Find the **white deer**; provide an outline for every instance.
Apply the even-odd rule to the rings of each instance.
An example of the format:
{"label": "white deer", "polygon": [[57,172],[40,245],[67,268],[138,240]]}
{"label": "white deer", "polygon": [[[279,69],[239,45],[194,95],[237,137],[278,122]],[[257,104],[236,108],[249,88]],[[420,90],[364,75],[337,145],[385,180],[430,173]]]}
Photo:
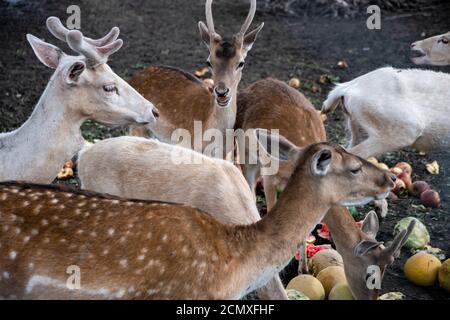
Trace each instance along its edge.
{"label": "white deer", "polygon": [[[415,69],[398,69],[387,67],[376,70],[345,83],[339,85],[331,92],[323,105],[322,112],[327,113],[332,111],[341,104],[347,117],[347,122],[351,135],[348,151],[363,157],[376,156],[388,152],[410,147],[423,151],[445,149],[450,146],[450,75],[445,73]],[[449,65],[450,61],[449,33],[416,42],[411,45],[412,51],[421,54],[412,59],[415,64]]]}
{"label": "white deer", "polygon": [[80,54],[80,56],[70,56],[63,53],[60,49],[29,34],[27,38],[36,55],[43,64],[55,71],[31,116],[21,127],[14,131],[0,134],[0,180],[24,180],[42,183],[49,183],[53,181],[64,162],[74,156],[85,144],[79,128],[84,121],[89,119],[116,126],[137,123],[153,123],[158,115],[157,109],[128,84],[111,70],[107,63],[108,57],[121,48],[123,42],[118,38],[119,30],[116,26],[102,39],[91,39],[86,37],[79,31],[66,29],[57,17],[50,17],[47,21],[48,30],[57,38],[67,43],[71,49]]}

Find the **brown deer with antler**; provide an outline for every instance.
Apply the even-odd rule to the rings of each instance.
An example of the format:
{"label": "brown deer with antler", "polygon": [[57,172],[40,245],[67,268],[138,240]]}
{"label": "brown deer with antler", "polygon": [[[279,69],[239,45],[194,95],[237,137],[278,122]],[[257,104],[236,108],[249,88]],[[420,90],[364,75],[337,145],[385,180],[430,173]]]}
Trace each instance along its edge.
{"label": "brown deer with antler", "polygon": [[80,54],[79,56],[67,56],[60,49],[29,34],[27,38],[36,55],[43,64],[55,71],[31,116],[21,127],[14,131],[0,134],[0,181],[9,180],[25,180],[43,183],[49,183],[53,181],[64,162],[74,156],[85,145],[80,130],[82,123],[89,119],[110,125],[126,125],[134,123],[153,123],[158,115],[155,107],[122,79],[114,73],[107,64],[108,57],[121,48],[123,42],[118,38],[119,30],[116,26],[102,39],[93,39],[86,37],[78,30],[67,30],[57,17],[50,17],[47,21],[48,30],[57,38],[67,43],[72,50]]}
{"label": "brown deer with antler", "polygon": [[[213,81],[215,85],[211,93],[208,86],[190,74],[177,69],[165,67],[150,67],[135,75],[130,82],[142,95],[153,102],[160,111],[160,118],[158,122],[146,126],[153,136],[166,143],[175,143],[179,141],[172,141],[172,135],[176,130],[181,129],[187,130],[192,138],[202,139],[204,132],[212,128],[219,130],[225,135],[225,129],[233,129],[236,117],[237,89],[242,76],[245,60],[264,24],[262,24],[251,32],[247,32],[253,20],[256,10],[256,0],[251,0],[251,7],[247,17],[240,31],[229,39],[222,37],[215,30],[212,12],[212,0],[206,0],[206,24],[199,22],[200,35],[210,54],[207,63],[212,72]],[[214,155],[222,157],[232,150],[234,144],[230,144]],[[135,127],[131,129],[134,135],[144,135],[141,127]],[[201,129],[199,133],[194,132],[194,121],[201,123]],[[193,149],[194,141],[190,143]],[[200,132],[202,137],[197,136]]]}
{"label": "brown deer with antler", "polygon": [[[300,149],[282,137],[267,134],[264,130],[256,130],[260,142],[272,156],[291,161],[295,169],[285,191],[276,205],[262,220],[250,225],[240,226],[224,225],[198,209],[169,203],[128,200],[97,194],[51,187],[12,183],[0,183],[0,202],[2,226],[0,230],[0,260],[1,272],[0,291],[3,298],[15,298],[166,299],[237,299],[265,284],[290,261],[300,243],[333,205],[362,204],[372,199],[385,197],[394,186],[392,175],[336,146],[322,143]],[[67,288],[67,268],[76,266],[79,270],[81,278],[78,288]],[[272,152],[274,144],[279,144],[279,154]]]}

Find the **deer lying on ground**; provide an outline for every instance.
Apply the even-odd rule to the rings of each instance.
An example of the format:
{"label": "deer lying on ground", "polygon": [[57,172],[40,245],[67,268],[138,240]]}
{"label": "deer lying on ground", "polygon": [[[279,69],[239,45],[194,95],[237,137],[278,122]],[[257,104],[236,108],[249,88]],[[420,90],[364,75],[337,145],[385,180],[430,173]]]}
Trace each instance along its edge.
{"label": "deer lying on ground", "polygon": [[[2,227],[0,231],[0,258],[1,272],[0,291],[4,298],[65,298],[184,299],[237,299],[265,284],[290,261],[300,243],[333,205],[361,204],[376,198],[385,197],[394,186],[392,176],[364,160],[350,154],[341,148],[324,143],[312,145],[301,149],[283,139],[258,130],[257,134],[261,142],[271,140],[266,149],[270,155],[274,143],[280,142],[280,158],[296,163],[294,173],[276,206],[261,220],[251,225],[235,226],[223,224],[195,208],[167,203],[122,199],[79,191],[68,191],[61,188],[12,183],[0,184],[0,196]],[[71,290],[66,287],[68,268],[79,268],[81,279],[79,289]]]}
{"label": "deer lying on ground", "polygon": [[[146,126],[152,136],[168,143],[175,143],[179,141],[172,141],[172,136],[178,128],[187,130],[192,138],[202,139],[204,132],[211,128],[220,130],[225,135],[226,129],[233,129],[236,116],[236,92],[241,79],[246,57],[263,26],[262,24],[254,30],[247,33],[256,12],[256,0],[251,0],[251,6],[250,11],[240,31],[230,39],[224,38],[215,31],[212,13],[212,0],[206,0],[206,25],[199,21],[199,27],[201,38],[208,48],[210,53],[207,64],[211,70],[215,86],[212,95],[207,85],[190,74],[177,69],[164,67],[150,67],[135,75],[130,82],[143,96],[150,100],[158,107],[161,116],[158,122]],[[224,146],[223,151],[213,155],[222,157],[234,148],[231,142],[228,146]],[[133,135],[146,136],[142,127],[134,127],[131,131]],[[194,121],[200,121],[201,129],[197,134],[194,128]],[[194,141],[189,141],[190,147],[194,149]],[[200,133],[202,137],[198,137]]]}
{"label": "deer lying on ground", "polygon": [[417,41],[411,44],[411,48],[413,55],[412,60],[415,64],[420,65],[425,64],[430,65],[441,66],[445,66],[450,65],[450,32],[432,37],[419,41]]}
{"label": "deer lying on ground", "polygon": [[131,123],[153,123],[157,114],[155,107],[112,71],[106,63],[109,56],[121,48],[122,40],[117,40],[120,31],[116,26],[103,38],[94,40],[83,36],[81,32],[76,30],[68,31],[57,17],[50,17],[47,21],[47,27],[55,37],[67,43],[71,49],[80,54],[80,56],[68,56],[56,47],[28,34],[27,38],[36,55],[43,64],[55,71],[31,116],[20,128],[14,131],[0,134],[0,181],[9,180],[26,180],[41,183],[51,183],[65,162],[72,157],[85,145],[81,135],[80,127],[84,121],[90,119],[110,125],[127,125]]}
{"label": "deer lying on ground", "polygon": [[380,291],[375,285],[373,289],[369,288],[367,276],[374,272],[368,268],[378,267],[380,272],[377,282],[381,285],[386,268],[394,262],[395,258],[399,256],[401,248],[403,247],[414,227],[415,221],[411,222],[406,231],[401,233],[396,236],[389,246],[386,247],[375,239],[378,231],[379,225],[377,214],[373,211],[369,212],[363,222],[362,231],[357,225],[347,209],[338,207],[333,207],[323,219],[330,229],[331,235],[338,251],[343,256],[345,274],[354,298],[358,300],[377,300]]}
{"label": "deer lying on ground", "polygon": [[[236,128],[247,130],[253,128],[278,129],[280,134],[299,147],[303,147],[309,144],[326,141],[326,132],[319,114],[314,107],[304,95],[280,81],[272,79],[267,79],[256,82],[239,94]],[[383,271],[390,251],[384,251],[382,256],[376,246],[362,256],[356,256],[353,251],[357,245],[369,238],[357,227],[348,211],[340,208],[333,208],[327,215],[325,220],[332,234],[338,250],[343,257],[347,280],[352,291],[355,299],[376,299],[378,292],[369,289],[363,280],[367,274],[367,267],[371,265],[379,265]],[[274,207],[277,200],[277,189],[284,187],[291,176],[294,168],[287,161],[281,161],[279,165],[280,169],[277,175],[263,175],[263,184],[268,212]],[[255,165],[246,163],[242,165],[245,176],[254,190],[256,178],[260,176],[262,166],[261,162],[254,161]],[[246,160],[255,155],[245,149]],[[373,218],[367,218],[366,222],[372,222]],[[242,149],[252,144],[246,144]],[[267,98],[261,99],[262,95]]]}
{"label": "deer lying on ground", "polygon": [[[225,224],[245,225],[257,222],[260,218],[253,196],[241,172],[231,163],[227,161],[208,157],[194,151],[178,146],[165,144],[153,139],[146,139],[134,137],[122,137],[104,140],[80,152],[78,170],[82,188],[88,190],[132,199],[155,200],[183,204],[197,208],[209,214],[214,218]],[[288,299],[280,279],[277,277],[257,293],[261,299]]]}

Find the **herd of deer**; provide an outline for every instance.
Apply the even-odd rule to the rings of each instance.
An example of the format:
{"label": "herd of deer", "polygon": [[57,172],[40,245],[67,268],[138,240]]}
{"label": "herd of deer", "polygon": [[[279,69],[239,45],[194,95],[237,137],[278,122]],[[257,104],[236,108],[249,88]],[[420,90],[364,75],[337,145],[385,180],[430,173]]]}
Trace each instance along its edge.
{"label": "herd of deer", "polygon": [[[377,299],[378,289],[370,290],[366,284],[367,268],[377,264],[383,273],[398,254],[415,224],[403,231],[387,247],[377,241],[378,219],[375,214],[368,214],[360,230],[344,206],[364,205],[370,201],[385,199],[394,185],[395,177],[362,159],[410,146],[425,150],[450,146],[449,105],[450,75],[430,71],[383,68],[336,87],[324,103],[323,112],[330,112],[341,104],[348,119],[351,141],[348,150],[327,143],[325,130],[319,113],[301,93],[282,82],[270,78],[256,82],[238,94],[238,88],[247,55],[264,24],[248,32],[256,11],[256,0],[252,0],[249,14],[239,33],[224,39],[214,28],[211,0],[206,0],[206,24],[199,22],[200,34],[209,51],[208,65],[212,72],[214,84],[212,88],[188,73],[170,67],[149,67],[133,77],[129,85],[109,68],[107,58],[122,46],[117,26],[101,39],[89,39],[79,31],[66,29],[57,17],[47,18],[47,29],[58,39],[65,42],[78,56],[68,56],[58,48],[28,34],[27,39],[41,62],[55,71],[30,118],[18,130],[0,134],[0,182],[0,219],[0,297],[10,299],[34,298],[111,299],[238,299],[255,290],[262,299],[287,299],[286,293],[277,273],[288,263],[311,230],[323,219],[328,224],[337,249],[343,257],[347,279],[355,299]],[[230,150],[225,148],[220,160],[170,143],[173,131],[180,128],[193,132],[195,121],[201,121],[204,130],[251,129],[262,150],[281,165],[278,175],[264,175],[260,162],[242,165],[242,171],[224,158]],[[441,65],[450,63],[450,33],[414,43],[411,48],[420,54],[413,62]],[[107,139],[85,148],[79,126],[88,119],[111,125],[129,125],[131,133],[142,136]],[[63,187],[44,185],[52,182],[64,162],[78,153],[79,175],[84,191]],[[260,177],[263,182],[269,213],[261,219],[255,204],[255,184]],[[77,265],[81,272],[81,287],[73,290],[67,287],[67,267]],[[170,157],[175,152],[197,158],[201,164],[174,164]],[[256,157],[244,144],[245,157]],[[277,188],[285,189],[277,201]],[[279,129],[280,135],[273,133],[270,129]]]}

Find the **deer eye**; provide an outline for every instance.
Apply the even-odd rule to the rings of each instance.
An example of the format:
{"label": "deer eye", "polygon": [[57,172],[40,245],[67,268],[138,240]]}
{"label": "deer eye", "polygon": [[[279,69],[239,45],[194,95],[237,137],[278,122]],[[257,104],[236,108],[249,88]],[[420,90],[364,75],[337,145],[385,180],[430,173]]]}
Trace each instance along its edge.
{"label": "deer eye", "polygon": [[103,86],[103,90],[108,93],[111,93],[116,92],[117,94],[117,87],[113,84],[109,84],[111,85],[105,85]]}
{"label": "deer eye", "polygon": [[443,38],[439,40],[441,41],[439,42],[442,42],[444,44],[448,44],[449,41],[447,40],[449,39]]}
{"label": "deer eye", "polygon": [[361,172],[361,167],[359,167],[359,168],[351,170],[351,172],[354,176],[355,175]]}
{"label": "deer eye", "polygon": [[240,69],[244,67],[245,63],[244,61],[243,61],[239,63],[238,68],[239,69]]}

